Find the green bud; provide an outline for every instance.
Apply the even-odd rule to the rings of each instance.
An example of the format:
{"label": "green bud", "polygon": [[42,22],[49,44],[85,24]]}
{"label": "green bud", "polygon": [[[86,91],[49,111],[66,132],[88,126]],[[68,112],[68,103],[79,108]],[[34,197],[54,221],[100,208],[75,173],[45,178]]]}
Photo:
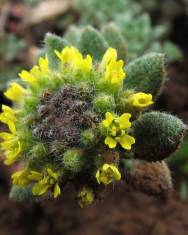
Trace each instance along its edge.
{"label": "green bud", "polygon": [[95,143],[96,145],[96,137],[94,133],[94,130],[90,129],[83,131],[81,135],[81,141],[84,145],[84,146],[88,147],[92,147]]}
{"label": "green bud", "polygon": [[83,154],[82,150],[78,149],[74,148],[76,149],[72,149],[68,150],[64,153],[63,162],[65,169],[70,171],[74,173],[78,173],[78,172],[82,171],[85,165],[85,161],[86,159],[84,155],[83,157]]}
{"label": "green bud", "polygon": [[101,94],[96,97],[95,98],[93,102],[93,105],[96,111],[99,113],[103,114],[107,112],[107,111],[110,112],[114,112],[115,106],[115,101],[113,96],[104,94]]}
{"label": "green bud", "polygon": [[169,114],[158,112],[149,112],[142,115],[138,120],[133,123],[133,128],[134,136],[136,140],[134,147],[135,154],[135,158],[143,159],[149,161],[158,161],[162,160],[166,158],[177,149],[181,142],[184,136],[186,127],[180,119],[176,117]]}
{"label": "green bud", "polygon": [[32,156],[41,158],[46,156],[47,152],[47,151],[43,143],[39,143],[37,144],[32,148],[31,152]]}

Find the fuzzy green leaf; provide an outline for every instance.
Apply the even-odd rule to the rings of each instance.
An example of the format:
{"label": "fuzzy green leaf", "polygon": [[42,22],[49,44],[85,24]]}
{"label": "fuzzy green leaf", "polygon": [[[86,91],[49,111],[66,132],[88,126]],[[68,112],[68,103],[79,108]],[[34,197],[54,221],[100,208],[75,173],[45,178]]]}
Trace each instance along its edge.
{"label": "fuzzy green leaf", "polygon": [[103,28],[103,34],[105,38],[109,45],[110,46],[117,49],[118,54],[118,58],[125,60],[126,50],[126,44],[124,39],[122,35],[120,30],[119,29],[116,25],[115,23],[111,23],[107,25]]}
{"label": "fuzzy green leaf", "polygon": [[133,129],[134,135],[136,142],[134,146],[135,156],[136,158],[143,159],[149,161],[158,161],[162,160],[166,158],[177,149],[181,142],[184,136],[186,127],[180,119],[176,117],[166,113],[158,112],[149,112],[143,114],[138,120],[133,123]]}
{"label": "fuzzy green leaf", "polygon": [[125,79],[124,86],[125,89],[132,89],[139,92],[143,92],[152,94],[154,97],[158,95],[160,91],[165,80],[164,61],[164,56],[163,54],[155,53],[150,53],[146,55],[137,59],[127,65],[126,70],[127,74],[127,78]]}
{"label": "fuzzy green leaf", "polygon": [[108,44],[100,33],[92,27],[90,26],[89,26],[85,28],[84,29],[82,33],[79,45],[79,47],[82,53],[85,55],[89,54],[92,55],[93,59],[98,61],[100,60],[107,49],[108,48]]}

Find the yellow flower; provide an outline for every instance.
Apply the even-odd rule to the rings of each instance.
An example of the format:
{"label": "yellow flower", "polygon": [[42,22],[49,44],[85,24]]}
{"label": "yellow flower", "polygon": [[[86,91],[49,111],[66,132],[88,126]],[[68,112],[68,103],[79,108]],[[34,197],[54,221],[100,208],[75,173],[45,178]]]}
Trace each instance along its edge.
{"label": "yellow flower", "polygon": [[14,163],[16,161],[21,150],[21,146],[20,142],[16,133],[15,121],[16,121],[15,113],[13,109],[5,105],[2,105],[2,109],[3,111],[0,115],[0,121],[8,125],[10,132],[11,133],[5,132],[1,132],[0,134],[0,138],[4,140],[0,143],[1,148],[4,152],[6,158],[4,162],[6,165],[10,165]]}
{"label": "yellow flower", "polygon": [[27,185],[31,182],[30,181],[28,178],[29,170],[27,169],[22,170],[18,171],[13,174],[12,173],[11,179],[12,177],[12,181],[14,185],[17,185],[22,187]]}
{"label": "yellow flower", "polygon": [[22,80],[22,81],[26,82],[30,85],[33,86],[37,86],[38,84],[38,82],[41,78],[46,76],[49,72],[49,68],[48,66],[49,62],[47,57],[43,58],[41,57],[40,56],[38,64],[40,65],[35,65],[29,72],[25,70],[23,70],[20,74],[19,72],[19,76]]}
{"label": "yellow flower", "polygon": [[33,195],[37,195],[39,196],[45,194],[48,190],[52,190],[54,198],[58,197],[61,193],[61,190],[58,183],[59,174],[54,172],[49,168],[48,167],[46,175],[36,171],[31,171],[29,175],[28,174],[28,179],[32,180],[33,181],[39,181],[33,186],[32,191]]}
{"label": "yellow flower", "polygon": [[14,163],[17,159],[19,154],[21,151],[21,146],[20,141],[19,141],[17,136],[16,135],[11,133],[1,132],[0,134],[0,138],[4,139],[3,140],[0,145],[1,145],[1,148],[4,152],[6,158],[4,162],[6,165],[10,165]]}
{"label": "yellow flower", "polygon": [[10,86],[4,94],[6,97],[12,101],[18,102],[18,101],[22,100],[23,96],[24,96],[26,91],[23,87],[16,83],[11,83]]}
{"label": "yellow flower", "polygon": [[108,48],[108,49],[104,55],[101,62],[99,66],[99,70],[105,70],[106,66],[107,65],[112,62],[116,61],[117,59],[117,51],[113,48]]}
{"label": "yellow flower", "polygon": [[77,195],[77,197],[76,197],[81,208],[83,208],[85,206],[92,204],[92,203],[94,199],[94,194],[92,189],[87,186],[84,186],[84,187],[80,189]]}
{"label": "yellow flower", "polygon": [[109,148],[115,148],[117,145],[118,142],[124,149],[129,150],[131,149],[132,144],[136,143],[135,142],[135,138],[126,133],[126,130],[131,127],[131,121],[130,123],[131,114],[129,113],[125,113],[123,114],[119,117],[115,117],[112,113],[108,112],[105,114],[105,118],[102,123],[103,123],[104,127],[106,127],[107,131],[107,136],[105,139],[105,144],[109,146]]}
{"label": "yellow flower", "polygon": [[72,47],[65,47],[61,52],[61,53],[55,50],[55,52],[57,56],[63,63],[64,64],[70,65],[72,67],[77,70],[81,70],[83,72],[90,72],[92,68],[92,59],[90,55],[87,55],[86,58],[83,58],[82,54],[76,48]]}
{"label": "yellow flower", "polygon": [[134,107],[139,108],[141,109],[151,105],[154,103],[152,99],[152,95],[151,94],[147,94],[142,92],[140,92],[130,95],[130,97],[128,99],[129,103]]}
{"label": "yellow flower", "polygon": [[0,121],[5,124],[7,124],[12,133],[15,133],[15,124],[14,124],[16,120],[15,114],[13,109],[8,106],[4,105],[2,105],[2,111],[3,111],[0,115]]}
{"label": "yellow flower", "polygon": [[96,175],[97,182],[100,184],[101,183],[105,184],[109,184],[114,180],[118,181],[119,180],[121,179],[121,174],[116,166],[112,164],[109,164],[105,163],[101,168],[97,170]]}
{"label": "yellow flower", "polygon": [[99,66],[99,70],[101,71],[105,71],[104,76],[104,78],[108,81],[113,85],[118,85],[124,80],[126,75],[124,69],[124,64],[122,60],[117,61],[117,53],[115,49],[111,48],[109,48],[104,55],[100,65]]}

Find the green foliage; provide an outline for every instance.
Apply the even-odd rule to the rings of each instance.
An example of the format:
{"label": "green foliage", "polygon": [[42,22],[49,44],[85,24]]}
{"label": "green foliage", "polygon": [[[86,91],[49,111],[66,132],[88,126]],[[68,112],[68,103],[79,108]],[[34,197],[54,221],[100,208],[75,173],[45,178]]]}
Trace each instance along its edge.
{"label": "green foliage", "polygon": [[132,89],[139,92],[140,91],[147,92],[145,93],[150,93],[155,97],[159,94],[160,90],[164,83],[165,78],[164,63],[164,54],[151,53],[139,58],[128,64],[127,69],[127,77],[124,83],[125,90],[126,89]]}
{"label": "green foliage", "polygon": [[64,35],[64,39],[66,40],[72,45],[76,47],[80,46],[79,45],[80,37],[81,37],[81,33],[82,33],[80,29],[73,25],[71,26],[70,26],[66,33]]}
{"label": "green foliage", "polygon": [[0,44],[1,44],[0,49],[0,57],[1,57],[6,61],[11,61],[16,58],[17,54],[25,48],[26,44],[24,40],[20,40],[15,37],[15,35],[10,33],[11,34],[7,34],[1,39]]}
{"label": "green foliage", "polygon": [[108,47],[106,42],[99,32],[92,27],[88,26],[89,27],[84,28],[83,32],[82,32],[79,44],[79,47],[81,51],[84,55],[91,54],[95,61],[96,60],[100,60],[102,56],[107,49]]}
{"label": "green foliage", "polygon": [[86,0],[88,1],[80,0],[74,0],[74,2],[73,6],[77,11],[81,13],[80,25],[81,24],[85,24],[83,25],[89,24],[97,26],[101,26],[101,25],[110,21],[114,19],[117,14],[123,14],[125,11],[125,9],[128,9],[134,12],[138,12],[140,8],[138,4],[136,4],[129,0],[115,0],[117,1],[106,0],[100,1],[102,0]]}
{"label": "green foliage", "polygon": [[188,185],[186,181],[184,180],[183,180],[180,185],[179,193],[181,201],[182,200],[183,201],[187,201],[188,197]]}
{"label": "green foliage", "polygon": [[24,187],[14,186],[12,187],[9,195],[10,199],[11,199],[18,202],[33,202],[35,200],[33,195],[32,192],[32,187],[31,185],[29,186],[22,188]]}
{"label": "green foliage", "polygon": [[134,147],[135,155],[136,158],[142,159],[150,161],[162,160],[168,156],[176,150],[181,142],[184,135],[185,130],[185,126],[181,120],[176,117],[169,114],[157,112],[145,112],[138,120],[134,122],[133,128],[134,134],[137,138],[137,141]]}
{"label": "green foliage", "polygon": [[127,50],[126,45],[126,43],[122,34],[120,30],[115,24],[116,23],[110,23],[112,24],[108,24],[103,28],[102,33],[105,39],[109,45],[110,46],[117,49],[118,54],[119,58],[123,59],[124,61],[126,54]]}
{"label": "green foliage", "polygon": [[179,2],[175,0],[164,0],[166,1],[160,0],[154,0],[150,1],[144,0],[134,0],[135,3],[139,3],[145,11],[152,11],[150,12],[157,11],[159,15],[160,13],[160,23],[161,21],[161,20],[166,21],[170,19],[172,19],[181,13],[186,12],[188,4],[187,0],[183,0],[180,2]]}
{"label": "green foliage", "polygon": [[[171,42],[165,41],[166,36],[169,30],[168,24],[165,24],[157,26],[152,26],[151,20],[148,14],[143,13],[143,9],[142,5],[139,5],[140,2],[126,0],[124,1],[119,0],[117,1],[111,1],[107,0],[103,1],[97,0],[91,0],[87,1],[81,0],[76,0],[74,5],[75,5],[76,10],[81,14],[80,25],[85,25],[90,24],[98,27],[99,29],[104,28],[103,36],[104,36],[110,47],[114,47],[118,50],[120,59],[124,57],[126,51],[126,61],[130,62],[131,61],[146,53],[151,52],[165,53],[167,58],[167,62],[169,63],[175,60],[178,60],[182,58],[182,53],[178,47]],[[113,23],[108,23],[109,21],[113,21]]]}
{"label": "green foliage", "polygon": [[16,66],[10,65],[12,66],[7,66],[3,67],[2,65],[2,67],[0,66],[1,71],[0,74],[0,91],[2,91],[6,89],[9,82],[13,80],[16,80],[17,79],[17,75],[21,68],[20,66]]}

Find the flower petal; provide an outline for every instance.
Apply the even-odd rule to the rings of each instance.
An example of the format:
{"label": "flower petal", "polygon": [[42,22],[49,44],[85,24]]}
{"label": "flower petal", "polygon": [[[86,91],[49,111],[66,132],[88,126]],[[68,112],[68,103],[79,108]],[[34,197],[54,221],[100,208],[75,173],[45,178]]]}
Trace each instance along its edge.
{"label": "flower petal", "polygon": [[34,185],[32,189],[33,196],[34,195],[38,195],[39,196],[45,193],[46,193],[50,186],[48,185],[43,184],[43,183],[44,182],[40,181]]}
{"label": "flower petal", "polygon": [[102,121],[104,122],[102,122],[105,127],[108,128],[111,124],[114,119],[114,117],[112,113],[108,112],[106,112],[105,115],[105,120]]}
{"label": "flower petal", "polygon": [[120,129],[125,129],[131,127],[131,122],[129,121],[131,117],[131,114],[129,113],[125,113],[123,114],[118,118],[114,121],[120,125]]}
{"label": "flower petal", "polygon": [[135,138],[127,134],[124,135],[120,137],[116,138],[117,140],[121,145],[124,149],[129,150],[131,149],[132,144],[136,143],[135,142]]}
{"label": "flower petal", "polygon": [[61,190],[58,183],[56,183],[54,187],[54,198],[56,198],[61,194]]}
{"label": "flower petal", "polygon": [[117,144],[117,141],[113,138],[109,136],[108,135],[105,139],[105,144],[108,145],[109,148],[115,148]]}

